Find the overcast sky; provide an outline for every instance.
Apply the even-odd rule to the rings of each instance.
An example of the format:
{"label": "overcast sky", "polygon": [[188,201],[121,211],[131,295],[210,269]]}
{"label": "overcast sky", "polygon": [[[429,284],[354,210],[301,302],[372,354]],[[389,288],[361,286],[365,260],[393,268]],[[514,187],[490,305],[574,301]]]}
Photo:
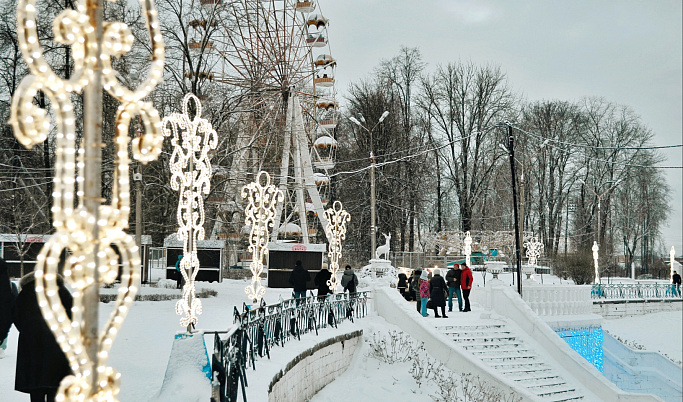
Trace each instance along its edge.
{"label": "overcast sky", "polygon": [[[401,45],[419,48],[430,71],[438,64],[461,60],[499,64],[508,77],[510,86],[530,100],[554,99],[574,101],[584,96],[601,96],[612,102],[630,106],[655,133],[654,145],[667,145],[683,143],[682,0],[573,0],[569,1],[551,0],[318,0],[322,14],[330,20],[329,30],[331,54],[338,60],[337,79],[338,97],[343,105],[349,83],[366,78],[381,61],[396,56]],[[671,203],[673,210],[669,226],[663,230],[666,249],[675,246],[677,256],[683,255],[683,169],[665,169],[672,191]],[[662,152],[666,159],[661,165],[683,166],[683,149]]]}

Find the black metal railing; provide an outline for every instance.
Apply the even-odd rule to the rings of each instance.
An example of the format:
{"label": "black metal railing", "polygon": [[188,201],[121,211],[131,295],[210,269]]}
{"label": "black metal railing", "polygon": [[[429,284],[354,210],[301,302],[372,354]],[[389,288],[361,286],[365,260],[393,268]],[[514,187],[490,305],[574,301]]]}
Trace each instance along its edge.
{"label": "black metal railing", "polygon": [[676,288],[675,285],[669,284],[593,284],[591,294],[591,299],[630,300],[628,299],[641,300],[648,300],[681,299],[681,294],[680,287]]}
{"label": "black metal railing", "polygon": [[281,300],[278,304],[267,305],[263,300],[258,307],[251,309],[244,303],[242,312],[234,307],[234,324],[221,340],[220,332],[215,333],[212,366],[213,402],[237,402],[238,394],[242,393],[242,400],[246,401],[246,389],[248,385],[246,371],[248,367],[256,368],[255,363],[257,359],[266,356],[270,359],[270,350],[274,345],[282,346],[293,338],[300,339],[301,335],[310,332],[318,333],[318,329],[330,326],[336,328],[338,323],[348,319],[353,322],[354,318],[361,318],[367,315],[368,291],[352,294],[333,294],[321,299],[313,296],[305,298]]}

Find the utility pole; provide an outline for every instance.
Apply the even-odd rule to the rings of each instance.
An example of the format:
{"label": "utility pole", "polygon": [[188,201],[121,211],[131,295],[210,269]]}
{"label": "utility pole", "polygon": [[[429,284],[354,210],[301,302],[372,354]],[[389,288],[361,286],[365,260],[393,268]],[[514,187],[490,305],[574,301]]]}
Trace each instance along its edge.
{"label": "utility pole", "polygon": [[517,192],[515,168],[514,149],[514,140],[512,128],[511,124],[506,124],[508,129],[508,146],[507,148],[509,155],[511,171],[511,177],[513,200],[513,209],[515,232],[516,261],[517,267],[517,286],[520,297],[522,296],[521,265],[521,255],[520,232],[519,220],[517,204]]}
{"label": "utility pole", "polygon": [[133,176],[134,180],[136,184],[136,229],[135,231],[136,243],[139,249],[142,265],[141,263],[140,270],[141,270],[139,279],[143,280],[143,272],[146,260],[142,245],[141,238],[143,230],[142,225],[142,177],[140,165],[138,163],[137,172]]}
{"label": "utility pole", "polygon": [[[390,114],[386,110],[381,116],[378,121],[372,129],[369,129],[359,121],[353,117],[349,118],[353,123],[366,130],[369,134],[370,152],[370,160],[371,164],[370,169],[370,192],[371,190],[370,205],[371,221],[370,226],[371,248],[371,255],[370,259],[375,259],[376,241],[376,206],[375,183],[375,157],[373,149],[373,130]],[[364,123],[366,119],[361,118]],[[387,260],[389,257],[387,254]]]}

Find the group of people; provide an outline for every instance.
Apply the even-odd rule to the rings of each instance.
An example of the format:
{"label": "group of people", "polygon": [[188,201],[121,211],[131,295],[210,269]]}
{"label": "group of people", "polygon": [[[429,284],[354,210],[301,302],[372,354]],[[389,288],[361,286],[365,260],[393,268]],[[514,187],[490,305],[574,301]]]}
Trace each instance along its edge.
{"label": "group of people", "polygon": [[[462,312],[471,312],[469,297],[473,281],[472,270],[465,264],[455,264],[446,274],[445,280],[441,275],[441,269],[434,268],[431,273],[426,270],[416,269],[409,280],[404,272],[399,274],[397,288],[406,299],[416,301],[417,310],[424,317],[428,316],[427,309],[432,307],[436,318],[447,317],[445,310],[447,299],[450,313],[453,309],[453,296],[456,295],[458,303],[458,310]],[[440,316],[437,308],[442,310]]]}
{"label": "group of people", "polygon": [[[15,390],[30,394],[30,402],[51,402],[55,400],[57,390],[62,379],[72,373],[67,359],[45,321],[39,307],[35,289],[35,280],[33,271],[21,278],[18,290],[14,283],[10,281],[6,261],[0,258],[0,358],[4,356],[10,329],[13,324],[19,332],[16,361]],[[71,319],[72,296],[64,285],[62,278],[58,276],[57,280],[59,296],[67,314]]]}
{"label": "group of people", "polygon": [[[308,283],[311,279],[310,273],[303,267],[302,263],[299,259],[295,264],[295,266],[289,277],[289,282],[293,289],[294,299],[295,297],[299,303],[299,299],[306,298]],[[324,266],[316,275],[314,279],[314,283],[317,288],[317,294],[318,300],[324,300],[328,295],[333,293],[329,286],[328,281],[332,278],[332,273]],[[340,281],[344,291],[352,294],[356,293],[358,283],[358,279],[351,266],[346,264],[345,270]]]}

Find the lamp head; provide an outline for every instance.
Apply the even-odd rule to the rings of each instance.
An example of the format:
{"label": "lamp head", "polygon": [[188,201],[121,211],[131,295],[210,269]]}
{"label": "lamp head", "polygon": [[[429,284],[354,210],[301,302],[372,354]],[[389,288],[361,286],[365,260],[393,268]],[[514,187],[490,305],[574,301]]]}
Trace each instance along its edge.
{"label": "lamp head", "polygon": [[385,111],[381,116],[379,120],[379,123],[383,122],[389,114],[389,111]]}
{"label": "lamp head", "polygon": [[361,124],[355,117],[351,116],[350,115],[349,119],[351,122],[359,126],[361,126]]}

